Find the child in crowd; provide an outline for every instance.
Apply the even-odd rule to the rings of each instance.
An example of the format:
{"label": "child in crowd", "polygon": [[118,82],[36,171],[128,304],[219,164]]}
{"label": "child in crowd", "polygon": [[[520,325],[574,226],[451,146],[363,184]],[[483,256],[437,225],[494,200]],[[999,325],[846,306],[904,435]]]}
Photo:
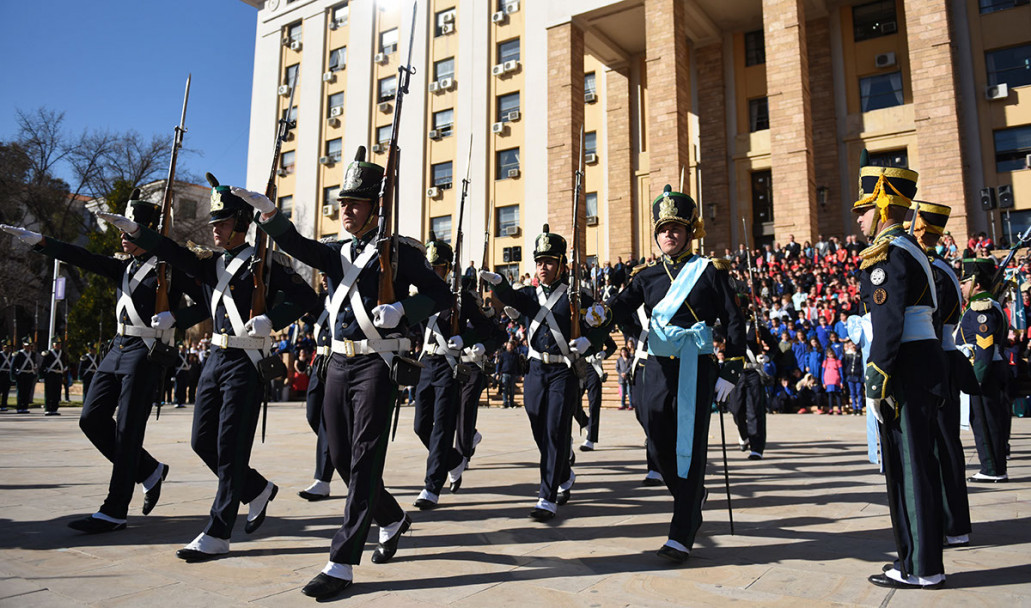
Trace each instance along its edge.
{"label": "child in crowd", "polygon": [[847,386],[851,404],[851,414],[856,415],[863,413],[864,399],[864,384],[862,355],[851,340],[845,340],[845,352],[842,365],[842,372]]}
{"label": "child in crowd", "polygon": [[841,415],[841,377],[842,365],[833,348],[826,349],[826,357],[822,364],[822,378],[823,386],[827,396],[827,404],[824,409],[824,413],[832,413],[836,415]]}

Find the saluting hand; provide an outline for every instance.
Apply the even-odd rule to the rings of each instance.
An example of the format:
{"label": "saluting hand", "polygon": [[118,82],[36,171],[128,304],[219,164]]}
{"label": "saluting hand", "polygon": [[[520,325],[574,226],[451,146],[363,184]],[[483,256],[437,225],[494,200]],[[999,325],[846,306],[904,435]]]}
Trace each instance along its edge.
{"label": "saluting hand", "polygon": [[276,211],[276,205],[268,198],[263,194],[247,190],[246,189],[233,186],[230,189],[233,194],[263,214],[270,215]]}
{"label": "saluting hand", "polygon": [[373,319],[373,323],[377,328],[389,329],[397,327],[404,315],[404,310],[403,306],[399,301],[391,304],[379,305],[372,309]]}
{"label": "saluting hand", "polygon": [[105,222],[110,223],[122,232],[131,236],[136,236],[139,231],[139,225],[135,222],[124,216],[119,214],[97,211],[99,212],[95,212],[96,216]]}
{"label": "saluting hand", "polygon": [[29,230],[24,228],[4,224],[0,224],[0,229],[18,239],[27,245],[34,246],[41,242],[43,238],[41,234]]}

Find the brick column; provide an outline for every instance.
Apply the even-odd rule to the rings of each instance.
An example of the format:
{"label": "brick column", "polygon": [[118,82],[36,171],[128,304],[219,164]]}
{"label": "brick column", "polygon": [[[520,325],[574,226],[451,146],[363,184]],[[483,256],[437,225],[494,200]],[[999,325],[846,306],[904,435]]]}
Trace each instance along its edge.
{"label": "brick column", "polygon": [[634,247],[634,204],[632,190],[634,180],[631,157],[631,123],[629,67],[610,68],[605,74],[605,87],[606,117],[608,197],[607,225],[610,260],[615,260],[618,255],[626,260],[637,256]]}
{"label": "brick column", "polygon": [[[566,23],[548,29],[548,202],[548,218],[551,231],[562,235],[569,241],[572,237],[572,202],[575,172],[578,168],[580,151],[580,134],[584,121],[584,70],[583,66],[584,48],[583,30],[570,23]],[[578,220],[580,224],[581,248],[585,246],[586,217],[583,198],[581,197]]]}
{"label": "brick column", "polygon": [[[729,180],[727,158],[728,147],[726,125],[726,108],[723,48],[721,42],[695,49],[696,72],[697,76],[700,153],[699,164],[701,171],[702,193],[700,203],[706,229],[706,249],[722,253],[723,248],[735,249],[731,242],[731,222],[739,221],[730,211]],[[717,209],[716,221],[710,218],[709,207],[715,203]]]}
{"label": "brick column", "polygon": [[806,26],[802,0],[762,0],[765,36],[767,83],[770,126],[770,144],[775,230],[775,240],[786,243],[788,234],[795,234],[798,241],[814,241],[817,229],[817,217],[812,146],[812,121],[809,88],[809,71],[805,30]]}
{"label": "brick column", "polygon": [[953,206],[948,227],[961,247],[968,237],[968,208],[963,202],[967,199],[967,177],[962,170],[967,163],[963,146],[957,95],[957,74],[951,33],[953,29],[949,2],[942,0],[908,0],[905,5],[905,14],[910,66],[909,76],[912,80],[913,105],[920,166],[913,168],[919,172],[918,199]]}
{"label": "brick column", "polygon": [[843,206],[851,207],[853,192],[842,194],[840,187],[838,157],[838,143],[832,68],[830,48],[829,16],[806,22],[807,55],[809,71],[810,101],[812,116],[812,143],[815,186],[828,188],[826,205],[821,207],[817,203],[819,232],[826,236],[852,234],[854,225],[843,226]]}
{"label": "brick column", "polygon": [[647,220],[650,224],[650,202],[661,192],[664,185],[669,184],[678,190],[681,169],[689,166],[689,145],[688,114],[690,110],[690,83],[688,50],[685,21],[684,4],[682,0],[645,0],[646,46],[646,71],[648,94],[648,131],[647,135],[651,192],[646,193],[649,213]]}

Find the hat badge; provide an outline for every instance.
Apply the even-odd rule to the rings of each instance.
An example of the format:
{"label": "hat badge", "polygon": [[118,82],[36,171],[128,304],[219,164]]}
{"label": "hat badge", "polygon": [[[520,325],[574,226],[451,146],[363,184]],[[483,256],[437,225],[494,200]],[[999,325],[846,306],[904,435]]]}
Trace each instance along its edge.
{"label": "hat badge", "polygon": [[344,182],[342,188],[346,190],[351,190],[356,189],[361,186],[362,178],[362,170],[358,163],[352,163],[348,168],[344,178]]}
{"label": "hat badge", "polygon": [[427,258],[431,263],[435,263],[439,259],[437,247],[435,242],[431,241],[427,246],[426,251]]}
{"label": "hat badge", "polygon": [[217,189],[212,189],[210,204],[210,209],[212,212],[219,211],[223,210],[224,206],[220,194]]}
{"label": "hat badge", "polygon": [[664,192],[663,197],[659,204],[659,219],[673,218],[677,217],[677,211],[675,203],[669,196],[669,192]]}
{"label": "hat badge", "polygon": [[546,233],[540,235],[537,239],[536,246],[537,251],[541,252],[544,251],[549,251],[551,248],[550,236]]}

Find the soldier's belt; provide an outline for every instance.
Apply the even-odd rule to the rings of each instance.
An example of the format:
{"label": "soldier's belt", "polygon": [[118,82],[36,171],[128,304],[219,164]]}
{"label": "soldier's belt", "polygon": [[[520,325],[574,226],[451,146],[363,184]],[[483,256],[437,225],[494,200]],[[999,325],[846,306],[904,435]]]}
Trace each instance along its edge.
{"label": "soldier's belt", "polygon": [[174,333],[174,329],[160,330],[148,327],[140,327],[131,325],[124,323],[119,323],[117,330],[118,334],[124,336],[132,336],[147,339],[159,339],[165,342],[167,336]]}
{"label": "soldier's belt", "polygon": [[226,334],[215,334],[210,341],[213,348],[230,349],[257,350],[265,350],[271,348],[271,338],[233,336]]}
{"label": "soldier's belt", "polygon": [[565,365],[569,363],[567,359],[563,354],[553,354],[545,352],[543,353],[534,352],[530,354],[530,358],[536,359],[547,365],[561,364]]}
{"label": "soldier's belt", "polygon": [[408,351],[411,347],[411,341],[407,338],[389,338],[385,339],[347,340],[332,340],[332,352],[349,357],[377,354],[385,352],[397,352]]}
{"label": "soldier's belt", "polygon": [[460,362],[465,363],[472,363],[478,365],[482,367],[482,362],[483,358],[467,354],[462,354],[460,358]]}
{"label": "soldier's belt", "polygon": [[425,344],[423,351],[427,355],[450,355],[453,357],[458,357],[461,353],[457,350],[442,347],[438,344]]}
{"label": "soldier's belt", "polygon": [[324,346],[318,346],[315,352],[317,356],[322,356],[327,357],[331,355],[333,349],[328,344]]}

